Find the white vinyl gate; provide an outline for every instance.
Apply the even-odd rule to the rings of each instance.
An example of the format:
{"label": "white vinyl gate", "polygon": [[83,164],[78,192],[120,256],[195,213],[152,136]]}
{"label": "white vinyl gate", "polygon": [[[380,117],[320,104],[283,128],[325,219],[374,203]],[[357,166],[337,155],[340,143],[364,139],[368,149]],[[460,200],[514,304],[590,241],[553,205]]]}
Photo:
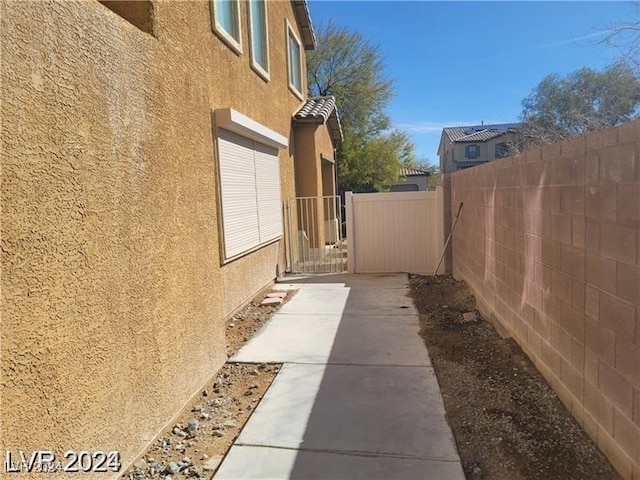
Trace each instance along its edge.
{"label": "white vinyl gate", "polygon": [[402,192],[360,194],[346,193],[345,198],[347,229],[346,240],[348,247],[348,272],[353,273],[393,273],[404,272],[426,274],[430,275],[434,273],[443,248],[443,199],[442,190],[439,186],[436,191]]}

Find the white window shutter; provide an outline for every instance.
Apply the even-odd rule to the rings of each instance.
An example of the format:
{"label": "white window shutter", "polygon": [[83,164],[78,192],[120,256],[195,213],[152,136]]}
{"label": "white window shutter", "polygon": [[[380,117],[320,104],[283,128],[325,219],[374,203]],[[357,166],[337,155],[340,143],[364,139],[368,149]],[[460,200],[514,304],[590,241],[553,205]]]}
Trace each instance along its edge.
{"label": "white window shutter", "polygon": [[221,187],[222,215],[224,237],[225,257],[230,258],[254,247],[260,243],[258,219],[258,204],[255,174],[253,141],[228,131],[220,129],[218,138],[220,183]]}
{"label": "white window shutter", "polygon": [[255,145],[255,163],[258,211],[258,217],[260,237],[260,244],[275,239],[283,234],[279,161],[277,149],[257,143]]}

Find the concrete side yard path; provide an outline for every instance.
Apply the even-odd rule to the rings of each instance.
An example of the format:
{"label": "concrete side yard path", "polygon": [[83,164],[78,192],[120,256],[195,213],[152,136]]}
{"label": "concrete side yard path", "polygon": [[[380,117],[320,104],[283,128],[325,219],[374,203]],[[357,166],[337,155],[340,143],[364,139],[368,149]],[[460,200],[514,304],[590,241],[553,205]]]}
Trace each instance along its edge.
{"label": "concrete side yard path", "polygon": [[299,279],[275,286],[282,289],[299,289],[297,293],[230,361],[240,363],[282,363],[283,367],[213,477],[220,480],[255,479],[412,479],[461,480],[465,478],[450,427],[447,423],[441,394],[427,351],[421,338],[418,314],[409,296],[407,275],[347,275],[343,274]]}

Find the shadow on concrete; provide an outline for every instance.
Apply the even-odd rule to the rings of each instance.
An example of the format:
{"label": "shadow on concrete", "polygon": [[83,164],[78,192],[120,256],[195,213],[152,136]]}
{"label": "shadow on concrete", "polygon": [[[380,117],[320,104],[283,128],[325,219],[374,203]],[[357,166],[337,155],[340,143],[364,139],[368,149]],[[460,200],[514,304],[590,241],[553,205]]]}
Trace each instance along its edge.
{"label": "shadow on concrete", "polygon": [[[414,479],[463,480],[464,476],[427,350],[419,334],[418,313],[408,295],[407,275],[339,275],[287,278],[278,286],[301,285],[301,291],[271,321],[282,326],[272,325],[254,339],[258,348],[249,348],[241,361],[260,362],[286,357],[285,364],[228,455],[215,478],[285,478],[298,480],[321,479]],[[294,331],[304,325],[310,329],[314,322],[327,321],[332,315],[334,323],[324,331],[318,330],[318,336],[331,336],[330,340],[309,338]],[[305,346],[288,344],[282,338],[305,342]],[[289,327],[294,333],[290,335],[282,333]],[[306,311],[303,325],[300,315]]]}

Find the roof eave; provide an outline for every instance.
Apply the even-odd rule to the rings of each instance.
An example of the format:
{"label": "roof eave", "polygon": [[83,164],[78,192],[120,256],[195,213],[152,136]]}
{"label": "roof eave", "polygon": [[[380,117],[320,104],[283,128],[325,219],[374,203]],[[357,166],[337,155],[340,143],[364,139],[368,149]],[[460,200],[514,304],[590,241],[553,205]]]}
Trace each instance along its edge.
{"label": "roof eave", "polygon": [[314,50],[317,45],[316,38],[307,2],[306,0],[292,0],[292,2],[298,23],[305,50]]}
{"label": "roof eave", "polygon": [[342,143],[344,139],[340,121],[335,109],[334,109],[327,122],[327,124],[334,147],[338,144]]}

